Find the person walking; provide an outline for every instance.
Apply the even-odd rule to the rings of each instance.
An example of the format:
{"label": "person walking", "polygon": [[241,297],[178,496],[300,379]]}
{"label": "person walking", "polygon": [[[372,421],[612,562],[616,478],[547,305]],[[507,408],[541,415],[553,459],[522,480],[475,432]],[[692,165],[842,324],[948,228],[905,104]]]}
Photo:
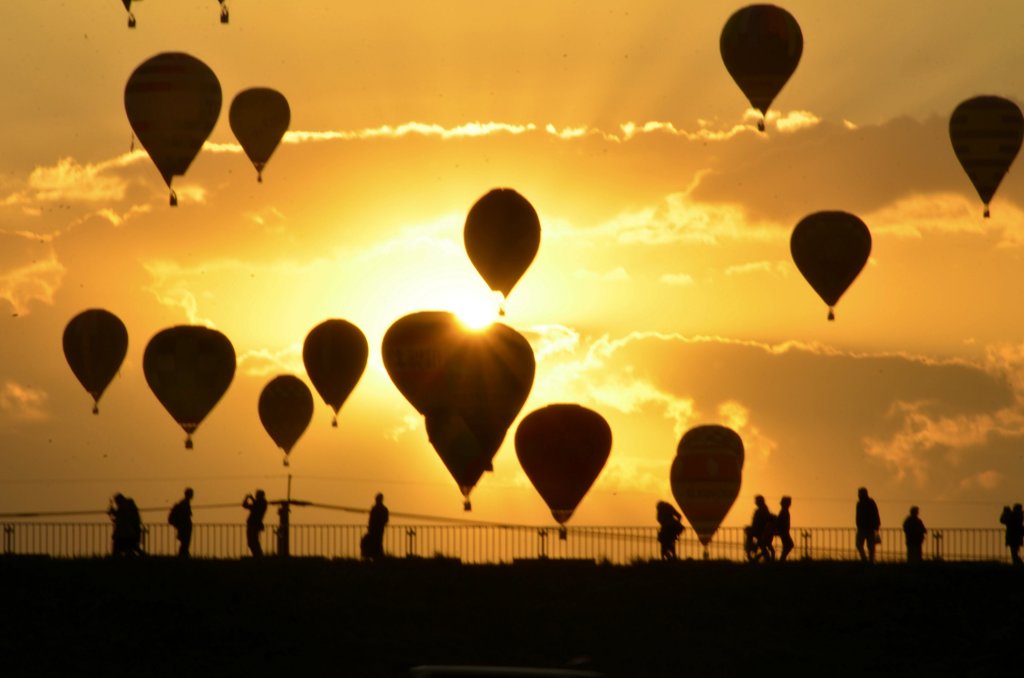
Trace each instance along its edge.
{"label": "person walking", "polygon": [[[880,517],[876,502],[869,496],[866,488],[862,487],[858,489],[858,501],[856,505],[856,548],[862,561],[874,562],[876,545],[879,539],[878,532],[880,528]],[[864,548],[867,543],[867,554]]]}
{"label": "person walking", "polygon": [[247,494],[241,505],[249,511],[246,528],[248,546],[253,557],[261,557],[263,553],[260,541],[260,534],[264,529],[263,521],[268,505],[263,489],[257,489],[255,495]]}
{"label": "person walking", "polygon": [[184,558],[190,557],[190,546],[192,531],[192,516],[191,501],[194,495],[193,489],[189,487],[184,489],[184,497],[171,508],[168,517],[168,523],[176,529],[177,538],[180,543],[178,555]]}
{"label": "person walking", "polygon": [[782,548],[779,558],[780,561],[785,561],[788,555],[792,550],[794,546],[794,542],[789,531],[791,527],[790,508],[792,501],[789,496],[783,496],[780,501],[780,510],[775,519],[775,527],[777,535],[780,537]]}
{"label": "person walking", "polygon": [[1005,527],[1005,543],[1010,552],[1011,560],[1014,565],[1021,565],[1022,561],[1020,553],[1021,548],[1024,541],[1024,508],[1018,502],[1011,511],[1010,506],[1004,506],[1000,521]]}
{"label": "person walking", "polygon": [[383,542],[384,531],[389,520],[389,512],[384,503],[383,493],[378,493],[375,498],[374,506],[370,509],[367,532],[361,542],[363,559],[376,560],[384,557]]}
{"label": "person walking", "polygon": [[112,556],[124,556],[143,555],[141,544],[142,528],[140,514],[134,500],[118,492],[113,498],[107,512],[113,522],[112,551]]}
{"label": "person walking", "polygon": [[660,500],[656,505],[656,515],[659,526],[657,537],[661,551],[661,559],[666,560],[673,560],[677,559],[676,546],[679,537],[684,530],[681,515],[672,504]]}
{"label": "person walking", "polygon": [[908,563],[920,563],[923,559],[923,545],[927,531],[923,522],[919,516],[919,507],[912,506],[907,517],[903,523],[903,527],[907,552],[907,559]]}

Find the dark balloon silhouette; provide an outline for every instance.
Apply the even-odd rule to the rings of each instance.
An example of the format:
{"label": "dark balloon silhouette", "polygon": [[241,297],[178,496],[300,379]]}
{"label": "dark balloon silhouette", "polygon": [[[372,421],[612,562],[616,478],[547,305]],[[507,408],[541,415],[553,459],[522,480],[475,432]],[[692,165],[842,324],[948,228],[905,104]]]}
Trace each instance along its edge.
{"label": "dark balloon silhouette", "polygon": [[515,436],[515,448],[522,468],[551,511],[553,517],[561,526],[569,519],[602,470],[609,456],[612,443],[612,433],[608,424],[600,414],[577,404],[555,404],[530,412],[518,425]]}
{"label": "dark balloon silhouette", "polygon": [[303,346],[303,361],[308,375],[319,395],[333,410],[332,426],[336,427],[338,412],[353,390],[364,372],[368,357],[368,343],[362,331],[352,323],[341,319],[329,319],[316,326],[308,333]]}
{"label": "dark balloon silhouette", "polygon": [[290,107],[285,97],[278,91],[268,88],[249,88],[236,95],[229,108],[229,121],[232,131],[257,171],[258,182],[262,182],[262,171],[287,130],[290,122]]}
{"label": "dark balloon silhouette", "polygon": [[773,5],[759,4],[745,7],[734,13],[724,25],[720,38],[720,52],[724,65],[752,106],[761,112],[762,118],[758,123],[759,130],[764,131],[764,117],[771,104],[797,67],[802,53],[803,43],[802,32],[795,18],[788,11]]}
{"label": "dark balloon silhouette", "polygon": [[193,445],[191,436],[226,391],[233,378],[236,365],[235,352],[228,338],[218,331],[200,326],[180,325],[160,331],[149,342],[144,352],[143,367],[147,383],[160,402],[187,434],[185,447],[191,449]]}
{"label": "dark balloon silhouette", "polygon": [[123,4],[128,15],[127,24],[129,28],[134,28],[136,25],[136,19],[133,14],[131,10],[131,6],[132,0],[121,0]]}
{"label": "dark balloon silhouette", "polygon": [[184,175],[215,126],[222,104],[221,87],[214,72],[203,62],[185,53],[167,52],[151,57],[135,69],[125,86],[124,99],[125,109],[134,134],[150,156],[170,190],[170,205],[177,205],[177,198],[171,185],[174,176]]}
{"label": "dark balloon silhouette", "polygon": [[117,316],[103,309],[89,309],[78,314],[67,323],[63,335],[63,349],[65,357],[74,375],[94,400],[93,413],[98,413],[98,401],[120,368],[127,351],[128,335],[124,324]]}
{"label": "dark balloon silhouette", "polygon": [[834,320],[834,306],[862,270],[870,255],[872,240],[867,226],[857,216],[839,211],[824,211],[808,215],[797,224],[791,236],[790,248],[793,259],[801,273],[829,308],[828,320]]}
{"label": "dark balloon silhouette", "polygon": [[311,391],[301,379],[292,375],[280,375],[271,380],[261,392],[258,403],[258,414],[265,429],[277,446],[285,452],[284,465],[288,466],[288,457],[293,447],[309,425],[312,417],[314,405]]}
{"label": "dark balloon silhouette", "polygon": [[989,203],[1016,157],[1024,139],[1024,116],[1016,103],[998,96],[979,96],[964,101],[957,106],[950,118],[949,133],[955,155],[974,186],[984,205],[984,217],[990,217]]}
{"label": "dark balloon silhouette", "polygon": [[532,205],[522,196],[512,189],[500,188],[492,190],[478,200],[469,211],[464,228],[464,241],[467,254],[473,265],[491,289],[502,293],[506,298],[535,258],[540,245],[540,225],[538,216]]}
{"label": "dark balloon silhouette", "polygon": [[684,434],[677,447],[677,454],[672,464],[670,474],[671,489],[679,506],[706,549],[722,521],[731,508],[739,492],[744,458],[744,448],[741,438],[731,429],[718,425],[702,425],[691,429]]}
{"label": "dark balloon silhouette", "polygon": [[382,344],[382,355],[385,368],[397,388],[425,419],[430,441],[465,497],[464,508],[470,509],[468,495],[484,472],[492,469],[491,460],[500,447],[509,427],[521,409],[532,387],[535,370],[533,351],[526,339],[510,327],[497,323],[479,331],[466,331],[452,313],[439,311],[423,311],[400,318],[386,331]]}

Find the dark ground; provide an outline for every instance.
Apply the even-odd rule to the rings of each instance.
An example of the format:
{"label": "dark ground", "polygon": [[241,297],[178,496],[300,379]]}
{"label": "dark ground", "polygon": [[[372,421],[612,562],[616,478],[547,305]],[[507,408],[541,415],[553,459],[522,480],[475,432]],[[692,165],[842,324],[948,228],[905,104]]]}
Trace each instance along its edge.
{"label": "dark ground", "polygon": [[181,562],[164,558],[73,560],[0,556],[0,676],[93,675],[405,676],[415,664],[464,663],[554,667],[574,663],[610,676],[841,675],[958,676],[1018,675],[1024,658],[1024,569],[994,564],[926,563],[917,567],[836,562],[797,562],[767,565],[709,562],[652,563],[623,566],[553,561],[484,566],[437,560],[395,560],[376,564],[312,559]]}

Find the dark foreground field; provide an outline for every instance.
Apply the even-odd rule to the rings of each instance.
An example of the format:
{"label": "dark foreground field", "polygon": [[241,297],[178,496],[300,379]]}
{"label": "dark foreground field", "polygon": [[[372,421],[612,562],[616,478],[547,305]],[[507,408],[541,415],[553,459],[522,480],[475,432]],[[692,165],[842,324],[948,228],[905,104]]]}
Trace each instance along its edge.
{"label": "dark foreground field", "polygon": [[942,564],[862,566],[858,563],[798,562],[761,566],[719,562],[649,563],[628,567],[557,561],[484,566],[425,560],[370,563],[314,560],[179,561],[168,559],[55,561],[47,559],[0,557],[0,675],[99,675],[404,676],[415,664],[464,663],[527,666],[583,666],[609,676],[838,675],[967,676],[1018,675],[1024,658],[1024,570],[1003,565]]}

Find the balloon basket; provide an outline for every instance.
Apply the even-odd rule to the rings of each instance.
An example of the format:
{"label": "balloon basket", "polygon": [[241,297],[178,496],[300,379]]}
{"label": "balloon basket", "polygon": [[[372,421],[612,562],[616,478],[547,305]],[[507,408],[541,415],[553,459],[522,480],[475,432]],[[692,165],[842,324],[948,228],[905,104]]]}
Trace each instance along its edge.
{"label": "balloon basket", "polygon": [[463,504],[463,510],[467,512],[471,511],[472,507],[470,501],[466,499]]}
{"label": "balloon basket", "polygon": [[189,450],[193,449],[193,442],[191,438],[192,437],[187,437],[186,441],[185,442],[185,449],[189,449]]}

